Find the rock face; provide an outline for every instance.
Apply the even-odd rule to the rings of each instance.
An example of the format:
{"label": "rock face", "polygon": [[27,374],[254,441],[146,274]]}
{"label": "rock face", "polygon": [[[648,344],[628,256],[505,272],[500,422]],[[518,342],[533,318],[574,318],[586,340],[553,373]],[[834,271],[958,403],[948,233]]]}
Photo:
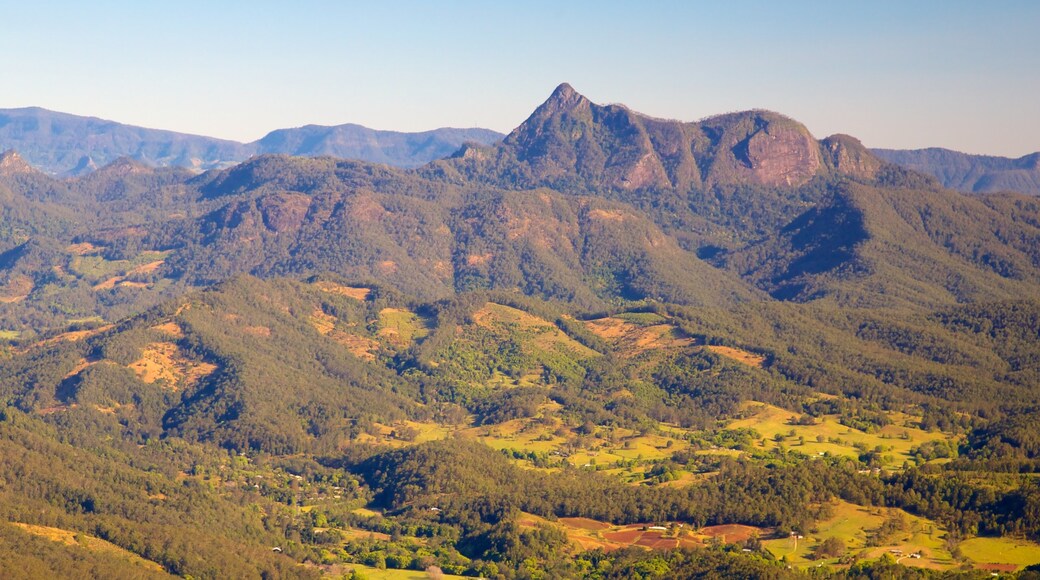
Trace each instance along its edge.
{"label": "rock face", "polygon": [[847,135],[838,134],[829,137],[821,141],[821,148],[835,170],[841,173],[867,179],[874,179],[881,167],[882,162],[865,148],[859,140]]}
{"label": "rock face", "polygon": [[724,184],[747,183],[776,187],[802,185],[815,176],[821,166],[819,146],[804,126],[778,114],[766,111],[751,111],[712,118],[696,124],[710,145],[704,160],[711,168],[707,180],[708,184]]}
{"label": "rock face", "polygon": [[586,187],[626,190],[679,189],[735,184],[751,184],[774,187],[799,186],[813,178],[823,167],[820,145],[802,124],[769,111],[754,111],[718,116],[694,123],[651,118],[619,105],[597,105],[575,91],[569,84],[561,84],[529,118],[495,147],[468,149],[455,157],[467,173],[496,173],[495,165],[512,167],[507,178],[529,186],[546,185],[563,188],[579,183]]}
{"label": "rock face", "polygon": [[25,161],[17,151],[9,150],[0,155],[0,175],[5,176],[10,176],[39,173],[38,171]]}
{"label": "rock face", "polygon": [[64,177],[79,177],[93,172],[99,169],[91,156],[85,154],[79,161],[75,167],[64,173]]}

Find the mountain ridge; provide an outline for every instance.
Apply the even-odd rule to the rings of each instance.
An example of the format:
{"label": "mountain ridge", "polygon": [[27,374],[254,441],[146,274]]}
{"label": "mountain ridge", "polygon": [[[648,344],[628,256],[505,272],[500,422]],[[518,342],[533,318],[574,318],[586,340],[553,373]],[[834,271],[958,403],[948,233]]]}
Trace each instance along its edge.
{"label": "mountain ridge", "polygon": [[308,125],[296,128],[276,129],[259,140],[248,143],[165,130],[140,127],[98,118],[51,111],[39,106],[14,109],[0,109],[0,150],[16,149],[33,166],[50,175],[78,176],[89,172],[91,166],[103,166],[120,157],[131,157],[152,166],[179,166],[202,170],[226,167],[262,153],[283,153],[308,156],[331,155],[405,167],[414,167],[450,154],[467,141],[492,142],[502,137],[497,132],[480,128],[441,128],[414,133],[376,130],[353,124],[330,126]]}
{"label": "mountain ridge", "polygon": [[970,193],[992,193],[1002,191],[1014,191],[1031,195],[1040,195],[1040,151],[1014,158],[986,155],[969,154],[947,149],[934,147],[914,150],[870,149],[876,156],[911,169],[934,176],[946,187]]}

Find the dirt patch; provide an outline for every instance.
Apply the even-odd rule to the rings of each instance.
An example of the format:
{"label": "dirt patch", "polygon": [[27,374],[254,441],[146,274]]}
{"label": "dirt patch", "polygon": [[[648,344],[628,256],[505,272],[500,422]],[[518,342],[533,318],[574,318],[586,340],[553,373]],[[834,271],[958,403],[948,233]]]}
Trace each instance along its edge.
{"label": "dirt patch", "polygon": [[70,378],[78,374],[87,368],[93,365],[97,361],[89,361],[84,358],[78,361],[75,367],[68,372],[63,378],[63,380]]}
{"label": "dirt patch", "polygon": [[335,328],[337,318],[327,314],[316,308],[309,319],[311,324],[319,334],[326,336],[334,341],[347,347],[350,352],[359,358],[369,361],[375,360],[375,353],[382,347],[378,342],[369,338],[344,332]]}
{"label": "dirt patch", "polygon": [[142,352],[142,358],[127,366],[145,383],[154,384],[163,380],[166,388],[177,390],[182,386],[187,387],[195,384],[202,378],[215,372],[217,368],[215,364],[190,360],[182,355],[175,344],[167,342],[150,343]]}
{"label": "dirt patch", "polygon": [[173,338],[182,338],[184,335],[183,329],[176,323],[172,321],[161,324],[151,327],[151,328]]}
{"label": "dirt patch", "polygon": [[128,271],[126,276],[140,275],[145,274],[150,274],[154,272],[165,263],[165,260],[158,260],[138,266]]}
{"label": "dirt patch", "polygon": [[398,270],[398,266],[396,262],[389,260],[378,262],[376,266],[380,273],[385,274],[395,274]]}
{"label": "dirt patch", "polygon": [[472,254],[467,256],[466,261],[467,266],[480,266],[488,264],[493,257],[492,253],[488,252],[483,254]]}
{"label": "dirt patch", "polygon": [[341,530],[346,540],[365,539],[373,539],[383,541],[387,541],[391,538],[388,534],[366,530],[351,528],[348,528]]}
{"label": "dirt patch", "polygon": [[649,326],[642,326],[617,318],[609,317],[586,322],[586,327],[594,334],[608,341],[626,357],[631,357],[650,350],[682,348],[696,344],[692,338],[682,336],[674,326],[667,324],[657,324]]}
{"label": "dirt patch", "polygon": [[337,294],[349,297],[359,301],[364,301],[371,292],[371,288],[357,287],[353,287],[341,285],[332,282],[322,281],[314,283],[318,288],[327,293]]}
{"label": "dirt patch", "polygon": [[625,215],[621,211],[611,210],[593,209],[588,212],[588,216],[593,219],[620,222],[625,219]]}
{"label": "dirt patch", "polygon": [[93,329],[66,332],[34,344],[30,348],[49,345],[65,341],[72,342],[82,340],[106,331],[114,327],[114,325],[110,324]]}
{"label": "dirt patch", "polygon": [[359,358],[369,361],[373,361],[377,358],[375,354],[382,346],[376,341],[368,338],[339,331],[334,331],[328,336],[333,340],[347,347],[350,352]]}
{"label": "dirt patch", "polygon": [[604,533],[603,536],[607,540],[624,544],[630,544],[638,540],[642,536],[643,532],[637,529],[635,530],[624,530],[613,532]]}
{"label": "dirt patch", "polygon": [[334,330],[337,319],[319,309],[314,309],[310,318],[310,322],[313,328],[321,335],[328,335]]}
{"label": "dirt patch", "polygon": [[5,287],[0,290],[0,303],[13,303],[21,301],[28,297],[34,287],[34,283],[32,279],[23,275],[18,275],[13,277]]}
{"label": "dirt patch", "polygon": [[577,517],[569,517],[567,518],[559,518],[559,521],[565,525],[585,530],[600,530],[609,529],[613,526],[607,523],[587,518]]}
{"label": "dirt patch", "polygon": [[735,524],[709,526],[701,529],[699,533],[712,537],[718,537],[727,543],[735,543],[745,541],[754,535],[762,535],[762,530],[758,527]]}
{"label": "dirt patch", "polygon": [[243,327],[243,333],[253,336],[266,338],[271,336],[271,328],[264,326],[257,325],[259,326],[247,326]]}
{"label": "dirt patch", "polygon": [[101,249],[90,242],[83,242],[81,243],[73,244],[66,247],[66,251],[75,255],[82,256],[95,253]]}
{"label": "dirt patch", "polygon": [[712,352],[744,364],[758,368],[762,368],[765,362],[766,357],[737,348],[724,346],[712,345],[704,347]]}
{"label": "dirt patch", "polygon": [[637,545],[647,547],[652,547],[659,541],[664,539],[661,532],[653,531],[642,532],[641,537],[634,543]]}
{"label": "dirt patch", "polygon": [[102,290],[108,290],[114,288],[118,283],[122,282],[126,278],[123,276],[115,276],[110,278],[95,285],[93,288],[95,291]]}

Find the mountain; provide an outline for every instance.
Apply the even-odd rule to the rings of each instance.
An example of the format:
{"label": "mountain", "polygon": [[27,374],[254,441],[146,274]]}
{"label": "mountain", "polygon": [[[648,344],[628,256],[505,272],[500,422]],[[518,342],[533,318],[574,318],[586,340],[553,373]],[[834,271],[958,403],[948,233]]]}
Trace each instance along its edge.
{"label": "mountain", "polygon": [[0,110],[0,150],[11,149],[19,151],[29,163],[50,174],[79,176],[122,157],[130,157],[151,166],[175,166],[201,170],[225,167],[262,153],[283,153],[305,156],[328,155],[404,167],[414,167],[451,154],[466,142],[491,143],[500,139],[502,135],[486,129],[457,129],[445,128],[416,133],[371,130],[357,125],[326,127],[312,125],[300,128],[276,130],[256,142],[245,143],[132,126],[95,118],[70,115],[33,107]]}
{"label": "mountain", "polygon": [[[690,123],[656,119],[619,105],[597,105],[565,83],[501,142],[464,144],[456,154],[412,169],[339,158],[265,154],[203,172],[117,156],[92,172],[58,179],[35,169],[14,151],[0,157],[0,478],[0,576],[199,577],[352,577],[381,567],[494,578],[793,577],[831,573],[896,578],[911,559],[944,571],[1024,568],[1040,559],[1040,440],[1035,431],[1040,380],[1040,197],[1012,193],[966,194],[943,187],[935,178],[885,161],[845,134],[817,140],[798,122],[767,110],[733,113]],[[279,134],[281,146],[321,153],[344,134],[309,127],[314,140]]]}
{"label": "mountain", "polygon": [[[486,147],[471,147],[459,152],[457,164],[465,174],[527,185],[542,185],[566,189],[576,187],[628,191],[662,189],[683,191],[738,184],[772,187],[798,187],[834,166],[838,149],[822,148],[802,124],[770,111],[751,111],[718,116],[694,123],[655,119],[618,105],[598,106],[563,83],[530,117],[499,144]],[[879,163],[853,168],[848,156],[841,171],[846,174],[877,171]],[[842,147],[862,147],[847,138]]]}
{"label": "mountain", "polygon": [[1040,153],[1034,153],[1015,159],[995,156],[973,155],[939,148],[914,150],[872,149],[873,153],[880,158],[920,172],[935,176],[946,187],[972,193],[984,193],[1006,191],[1013,191],[1031,195],[1040,195]]}
{"label": "mountain", "polygon": [[150,165],[173,165],[198,168],[208,168],[224,165],[249,157],[249,149],[236,142],[173,132],[137,127],[91,117],[78,116],[33,107],[28,108],[0,110],[0,148],[16,149],[33,165],[49,173],[60,174],[81,166],[83,157],[89,157],[95,164],[104,165],[120,157],[131,156]]}
{"label": "mountain", "polygon": [[487,144],[501,140],[502,134],[486,129],[465,129],[443,128],[428,131],[412,133],[373,130],[356,124],[347,124],[335,126],[324,126],[310,125],[298,128],[275,130],[251,145],[257,154],[285,154],[310,157],[327,156],[385,164],[398,167],[416,167],[433,160],[449,156],[467,142]]}

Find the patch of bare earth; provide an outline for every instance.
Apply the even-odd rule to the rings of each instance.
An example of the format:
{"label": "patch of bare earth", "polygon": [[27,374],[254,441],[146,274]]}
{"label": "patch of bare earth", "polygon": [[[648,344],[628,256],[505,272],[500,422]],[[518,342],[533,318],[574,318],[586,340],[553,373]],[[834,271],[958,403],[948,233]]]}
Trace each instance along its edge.
{"label": "patch of bare earth", "polygon": [[83,243],[72,244],[67,247],[66,251],[74,255],[83,256],[97,252],[100,248],[89,242],[81,242]]}
{"label": "patch of bare earth", "polygon": [[168,322],[151,327],[152,329],[160,332],[172,338],[182,338],[184,335],[183,329],[176,323],[172,321]]}
{"label": "patch of bare earth", "polygon": [[31,349],[36,347],[49,345],[65,341],[72,342],[82,340],[101,333],[114,327],[114,325],[110,324],[93,329],[66,332],[39,342],[29,347]]}
{"label": "patch of bare earth", "polygon": [[559,518],[559,521],[564,524],[570,526],[585,530],[602,530],[609,529],[613,526],[607,523],[587,518],[577,517],[571,517],[567,518]]}
{"label": "patch of bare earth", "polygon": [[709,526],[701,529],[699,533],[712,537],[718,537],[727,543],[733,543],[742,542],[748,539],[754,535],[762,535],[762,530],[758,527],[735,524],[727,524],[725,525]]}
{"label": "patch of bare earth", "polygon": [[15,303],[24,300],[32,291],[34,287],[34,283],[32,279],[23,275],[17,275],[12,278],[7,285],[0,290],[0,303]]}
{"label": "patch of bare earth", "polygon": [[327,293],[342,295],[352,298],[359,301],[364,301],[371,292],[371,288],[345,286],[331,282],[323,281],[314,283],[319,289]]}
{"label": "patch of bare earth", "polygon": [[381,347],[378,342],[369,338],[344,332],[335,328],[336,318],[323,312],[319,309],[315,309],[310,318],[311,324],[317,332],[346,347],[354,355],[361,359],[371,361],[376,359],[375,353]]}
{"label": "patch of bare earth", "polygon": [[696,344],[692,338],[681,336],[674,326],[667,324],[660,324],[648,326],[643,326],[632,323],[619,318],[610,317],[587,321],[586,326],[592,333],[609,342],[626,357],[631,357],[650,350],[681,348]]}
{"label": "patch of bare earth", "polygon": [[150,344],[144,348],[140,359],[128,365],[143,382],[153,384],[163,381],[165,388],[176,390],[182,387],[189,387],[195,384],[202,378],[211,374],[217,370],[217,366],[211,363],[196,361],[187,358],[182,355],[175,344],[168,342],[159,342]]}
{"label": "patch of bare earth", "polygon": [[746,365],[755,367],[762,368],[765,362],[766,357],[741,349],[732,347],[715,345],[709,345],[704,347],[715,353]]}

